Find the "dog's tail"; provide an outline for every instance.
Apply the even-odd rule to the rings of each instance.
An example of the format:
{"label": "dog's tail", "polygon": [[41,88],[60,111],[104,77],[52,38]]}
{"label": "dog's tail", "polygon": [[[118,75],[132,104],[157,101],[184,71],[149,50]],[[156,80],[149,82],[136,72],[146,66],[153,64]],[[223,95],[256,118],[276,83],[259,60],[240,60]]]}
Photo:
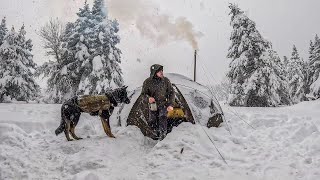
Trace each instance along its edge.
{"label": "dog's tail", "polygon": [[61,121],[59,126],[55,131],[56,136],[57,136],[65,130],[65,125],[64,114],[62,110],[61,111]]}

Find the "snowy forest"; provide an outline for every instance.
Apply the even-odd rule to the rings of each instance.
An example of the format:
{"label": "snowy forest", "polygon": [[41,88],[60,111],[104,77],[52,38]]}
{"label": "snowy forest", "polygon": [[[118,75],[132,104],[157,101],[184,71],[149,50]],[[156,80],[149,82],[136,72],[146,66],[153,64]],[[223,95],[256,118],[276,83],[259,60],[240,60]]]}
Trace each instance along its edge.
{"label": "snowy forest", "polygon": [[[320,180],[320,26],[318,19],[320,1],[270,0],[266,1],[246,0],[177,0],[171,1],[151,0],[0,0],[0,180],[14,179],[77,180],[159,180],[169,179],[180,180]],[[156,94],[150,95],[151,87]]]}
{"label": "snowy forest", "polygon": [[319,37],[315,34],[315,39],[310,41],[310,47],[309,56],[305,62],[300,55],[294,44],[292,48],[292,53],[289,57],[285,56],[282,59],[272,47],[272,43],[262,37],[256,27],[256,24],[246,16],[244,12],[236,5],[229,5],[230,10],[231,20],[230,25],[234,28],[230,38],[232,43],[229,49],[227,57],[231,59],[230,70],[227,75],[231,84],[230,95],[229,100],[231,105],[235,106],[264,107],[295,104],[302,101],[319,98],[319,75],[320,45]]}
{"label": "snowy forest", "polygon": [[[109,19],[108,15],[104,8],[104,0],[95,0],[91,9],[87,1],[79,10],[75,21],[64,24],[57,19],[52,18],[49,22],[42,27],[39,35],[45,42],[43,46],[49,60],[40,66],[33,62],[32,45],[32,39],[26,39],[26,32],[23,25],[19,29],[7,27],[5,17],[1,20],[0,33],[0,102],[21,101],[30,101],[50,103],[61,103],[72,96],[82,94],[98,94],[103,93],[110,89],[124,85],[121,66],[121,50],[116,46],[120,43],[119,26],[117,20]],[[230,4],[230,25],[233,30],[230,37],[231,44],[226,55],[230,62],[227,74],[228,82],[221,83],[220,88],[214,88],[217,96],[225,98],[231,106],[268,107],[290,105],[305,101],[318,99],[320,94],[320,40],[317,34],[310,42],[309,57],[301,57],[298,50],[293,43],[292,48],[292,54],[280,57],[270,41],[264,38],[256,27],[256,23],[249,18],[236,4]],[[34,78],[47,78],[47,87],[41,91]],[[226,90],[217,94],[222,89]]]}
{"label": "snowy forest", "polygon": [[[109,20],[104,8],[104,0],[95,0],[91,10],[87,1],[77,14],[78,19],[74,22],[70,22],[65,25],[55,19],[50,20],[40,31],[40,35],[45,42],[44,47],[48,56],[53,56],[55,61],[49,61],[40,66],[36,66],[32,58],[32,40],[26,40],[23,26],[17,34],[13,28],[9,32],[6,26],[6,19],[3,17],[0,29],[1,35],[1,45],[0,49],[1,67],[0,101],[21,100],[29,101],[34,100],[38,101],[42,99],[44,102],[59,103],[78,94],[98,94],[103,93],[109,89],[121,86],[123,85],[122,71],[119,65],[121,62],[121,50],[115,46],[120,42],[120,38],[117,34],[119,29],[117,20]],[[46,93],[41,95],[37,84],[34,79],[40,76],[48,77]]]}

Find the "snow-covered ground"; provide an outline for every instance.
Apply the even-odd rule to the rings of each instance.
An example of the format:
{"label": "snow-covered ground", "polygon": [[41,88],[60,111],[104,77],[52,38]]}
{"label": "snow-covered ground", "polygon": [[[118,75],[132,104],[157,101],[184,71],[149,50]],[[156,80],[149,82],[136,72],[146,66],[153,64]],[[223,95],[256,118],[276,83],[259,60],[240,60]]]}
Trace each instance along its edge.
{"label": "snow-covered ground", "polygon": [[[290,107],[268,108],[232,108],[226,105],[222,105],[228,123],[224,123],[221,128],[210,128],[184,123],[176,128],[162,141],[158,142],[143,136],[138,127],[117,127],[116,119],[111,121],[113,133],[117,139],[108,138],[103,132],[100,120],[83,113],[75,133],[85,139],[68,143],[63,134],[55,136],[54,131],[58,126],[60,119],[60,105],[38,104],[0,104],[0,179],[72,179],[77,180],[92,179],[130,179],[214,179],[223,180],[232,179],[291,180],[295,179],[308,180],[320,180],[320,101],[313,102],[305,102]],[[205,134],[204,130],[209,134],[214,143],[214,146]],[[225,163],[215,148],[219,149],[226,162]]]}

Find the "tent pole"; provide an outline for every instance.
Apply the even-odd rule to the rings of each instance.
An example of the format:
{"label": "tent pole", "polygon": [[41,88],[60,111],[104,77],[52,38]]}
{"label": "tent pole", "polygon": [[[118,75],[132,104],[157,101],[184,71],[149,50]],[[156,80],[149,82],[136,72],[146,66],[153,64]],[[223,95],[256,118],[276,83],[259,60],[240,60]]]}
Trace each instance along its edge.
{"label": "tent pole", "polygon": [[196,62],[197,50],[195,50],[194,55],[194,80],[196,83]]}

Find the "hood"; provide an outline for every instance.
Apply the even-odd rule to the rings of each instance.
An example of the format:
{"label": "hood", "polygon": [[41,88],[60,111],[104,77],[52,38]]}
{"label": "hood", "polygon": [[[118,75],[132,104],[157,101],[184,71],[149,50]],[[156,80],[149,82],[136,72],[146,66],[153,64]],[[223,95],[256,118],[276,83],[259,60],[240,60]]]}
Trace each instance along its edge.
{"label": "hood", "polygon": [[158,64],[155,64],[151,66],[150,69],[150,76],[151,78],[155,77],[156,73],[160,70],[163,69],[163,66]]}

